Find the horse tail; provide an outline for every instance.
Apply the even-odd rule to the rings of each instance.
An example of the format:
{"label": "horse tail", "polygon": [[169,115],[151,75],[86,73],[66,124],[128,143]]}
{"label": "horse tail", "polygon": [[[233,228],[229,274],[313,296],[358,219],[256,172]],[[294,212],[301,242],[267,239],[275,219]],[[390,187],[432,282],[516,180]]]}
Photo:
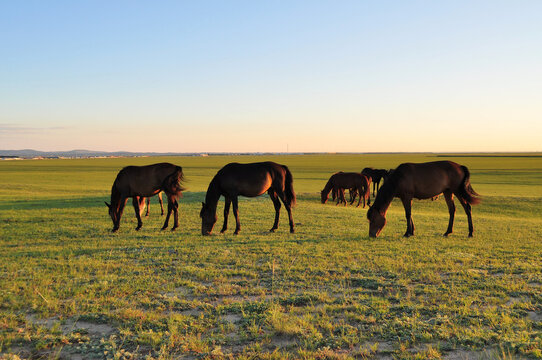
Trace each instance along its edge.
{"label": "horse tail", "polygon": [[463,170],[464,176],[461,184],[459,188],[459,195],[464,198],[467,203],[474,205],[480,203],[481,199],[479,194],[472,188],[470,181],[470,172],[466,166],[461,165],[461,169]]}
{"label": "horse tail", "polygon": [[291,207],[295,206],[296,202],[296,196],[293,185],[293,178],[292,174],[286,165],[282,165],[285,171],[285,195],[286,201]]}
{"label": "horse tail", "polygon": [[176,165],[174,172],[167,176],[164,181],[163,187],[165,191],[175,195],[180,196],[183,190],[187,190],[183,187],[182,183],[185,179],[183,174],[182,167]]}

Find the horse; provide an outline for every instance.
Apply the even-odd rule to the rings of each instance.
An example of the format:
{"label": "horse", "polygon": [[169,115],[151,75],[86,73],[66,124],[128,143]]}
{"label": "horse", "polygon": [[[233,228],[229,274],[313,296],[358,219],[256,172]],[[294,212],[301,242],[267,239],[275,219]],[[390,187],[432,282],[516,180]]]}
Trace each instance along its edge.
{"label": "horse", "polygon": [[[161,214],[163,217],[164,213],[163,202],[162,198],[162,194],[160,191],[157,195],[159,200],[161,210]],[[149,216],[150,206],[150,201],[151,197],[147,197],[146,200],[146,211],[145,216],[147,217]]]}
{"label": "horse", "polygon": [[112,231],[115,232],[119,229],[121,217],[128,198],[132,198],[136,217],[138,222],[136,230],[138,230],[142,227],[141,214],[141,210],[144,205],[145,198],[158,194],[162,191],[166,194],[168,202],[168,212],[162,230],[168,227],[169,219],[172,212],[174,213],[174,224],[172,230],[175,230],[179,226],[178,217],[178,199],[184,189],[181,184],[184,179],[183,173],[181,167],[170,163],[159,163],[145,166],[128,166],[120,170],[113,184],[111,192],[111,204],[105,202],[109,210],[109,214],[113,222],[113,227]]}
{"label": "horse", "polygon": [[349,190],[349,201],[350,205],[352,205],[358,195],[358,191],[355,187],[353,188],[348,189],[338,188],[333,188],[332,193],[332,199],[333,201],[337,200],[338,203],[342,203],[346,205],[345,190]]}
{"label": "horse", "polygon": [[[363,198],[363,206],[364,208],[367,200],[370,205],[370,184],[369,180],[366,176],[359,173],[351,172],[337,172],[330,177],[324,188],[321,192],[321,203],[325,204],[329,197],[329,193],[332,191],[337,194],[337,203],[342,202],[347,203],[344,199],[344,189],[354,189],[360,194],[359,200],[357,206],[359,207]],[[355,199],[354,197],[352,201],[352,190],[351,191],[351,205]]]}
{"label": "horse", "polygon": [[267,192],[272,200],[275,210],[275,220],[270,232],[274,232],[278,228],[281,200],[288,213],[290,229],[291,234],[295,232],[291,208],[296,204],[296,197],[293,186],[293,178],[291,172],[286,166],[272,162],[260,162],[247,164],[229,163],[219,170],[210,183],[200,213],[202,221],[202,235],[210,235],[217,220],[216,212],[218,201],[221,195],[225,197],[224,222],[220,233],[224,233],[227,229],[227,224],[230,204],[233,204],[233,211],[236,221],[235,236],[240,232],[240,226],[238,208],[238,196],[253,197],[259,196]]}
{"label": "horse", "polygon": [[471,205],[478,204],[481,200],[480,195],[475,192],[470,183],[470,173],[467,167],[451,161],[438,161],[423,163],[404,163],[395,169],[380,189],[372,205],[367,212],[367,217],[370,222],[369,231],[369,237],[377,237],[382,230],[386,223],[385,215],[394,197],[400,198],[404,207],[407,223],[407,227],[404,237],[414,236],[414,226],[411,215],[412,199],[428,199],[443,193],[449,212],[449,224],[444,236],[448,236],[453,230],[453,224],[455,212],[453,197],[455,195],[463,207],[468,219],[469,237],[473,236],[473,228],[471,212]]}
{"label": "horse", "polygon": [[371,178],[373,185],[373,196],[375,196],[375,190],[376,188],[376,193],[379,189],[381,180],[384,180],[388,177],[389,173],[388,171],[384,169],[364,168],[361,173],[366,176],[370,178]]}

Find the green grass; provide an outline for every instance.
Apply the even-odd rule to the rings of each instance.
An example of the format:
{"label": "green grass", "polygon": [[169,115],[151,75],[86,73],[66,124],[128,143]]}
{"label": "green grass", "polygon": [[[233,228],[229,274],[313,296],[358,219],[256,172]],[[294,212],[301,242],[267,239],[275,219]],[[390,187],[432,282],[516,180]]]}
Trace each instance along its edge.
{"label": "green grass", "polygon": [[[0,357],[13,358],[173,358],[363,359],[370,358],[426,359],[449,358],[517,359],[542,357],[542,157],[522,154],[515,156],[402,154],[383,155],[233,156],[17,161],[0,161]],[[378,239],[369,239],[366,209],[320,204],[318,194],[333,171],[360,171],[363,167],[392,168],[405,161],[421,162],[449,158],[470,167],[474,189],[483,195],[483,202],[472,210],[476,236],[469,240],[465,215],[458,205],[453,236],[441,237],[447,226],[447,209],[444,201],[415,201],[413,208],[416,237],[402,238],[406,225],[402,206],[395,200],[388,214],[388,223]],[[284,211],[277,233],[266,233],[273,223],[274,209],[268,197],[240,200],[241,235],[233,236],[233,216],[227,234],[202,238],[199,212],[208,183],[219,168],[231,161],[248,162],[266,159],[286,164],[292,171],[299,204],[294,210],[297,234],[289,234]],[[105,205],[115,176],[122,166],[147,164],[166,160],[183,166],[189,188],[180,202],[180,228],[175,232],[159,230],[163,222],[156,198],[152,201],[150,218],[143,218],[143,228],[138,233],[131,206],[126,209],[119,233],[113,234]],[[222,222],[222,208],[219,204],[217,231]]]}

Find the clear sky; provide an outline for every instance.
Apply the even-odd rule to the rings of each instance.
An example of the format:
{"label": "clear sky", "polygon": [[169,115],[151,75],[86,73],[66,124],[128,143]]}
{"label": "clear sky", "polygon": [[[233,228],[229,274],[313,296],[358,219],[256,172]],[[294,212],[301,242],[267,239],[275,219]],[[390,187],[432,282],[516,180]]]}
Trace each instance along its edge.
{"label": "clear sky", "polygon": [[542,1],[499,0],[455,1],[156,1],[34,1],[0,1],[0,149],[69,150],[73,149],[175,152],[287,152],[291,152],[542,151]]}

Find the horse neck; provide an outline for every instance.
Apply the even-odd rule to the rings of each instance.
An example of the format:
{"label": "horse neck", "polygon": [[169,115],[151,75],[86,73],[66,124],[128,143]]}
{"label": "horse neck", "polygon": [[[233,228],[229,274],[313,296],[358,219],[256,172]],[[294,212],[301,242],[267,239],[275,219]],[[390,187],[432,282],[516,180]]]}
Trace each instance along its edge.
{"label": "horse neck", "polygon": [[119,190],[117,188],[115,183],[112,188],[111,193],[111,207],[117,212],[122,212],[124,206],[124,202],[122,201],[121,200],[121,194]]}
{"label": "horse neck", "polygon": [[333,185],[331,179],[326,183],[326,184],[323,190],[321,191],[326,195],[330,194],[329,193],[333,187]]}
{"label": "horse neck", "polygon": [[394,187],[393,183],[389,182],[385,182],[380,188],[374,201],[372,207],[374,207],[378,212],[382,213],[386,213],[394,197]]}
{"label": "horse neck", "polygon": [[221,195],[218,182],[215,176],[209,185],[206,195],[205,202],[207,206],[211,208],[215,211],[220,197]]}

